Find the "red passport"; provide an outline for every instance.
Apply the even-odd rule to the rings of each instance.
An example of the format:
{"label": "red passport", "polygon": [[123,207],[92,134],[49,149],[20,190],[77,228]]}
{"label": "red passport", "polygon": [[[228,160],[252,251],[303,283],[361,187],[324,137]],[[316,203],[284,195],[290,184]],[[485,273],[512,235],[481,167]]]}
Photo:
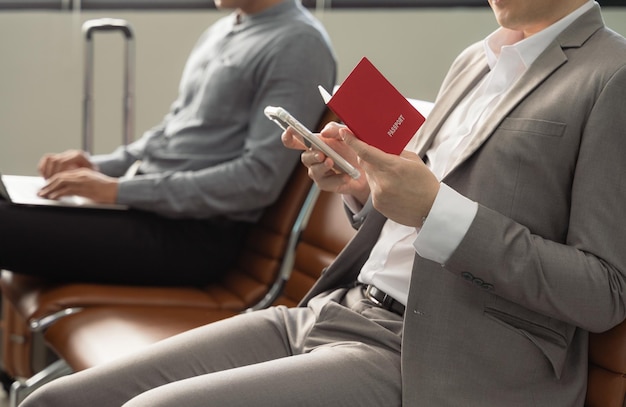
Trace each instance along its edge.
{"label": "red passport", "polygon": [[382,74],[365,56],[356,66],[331,97],[321,89],[326,95],[325,100],[328,106],[359,139],[388,153],[399,154],[425,121],[424,117]]}

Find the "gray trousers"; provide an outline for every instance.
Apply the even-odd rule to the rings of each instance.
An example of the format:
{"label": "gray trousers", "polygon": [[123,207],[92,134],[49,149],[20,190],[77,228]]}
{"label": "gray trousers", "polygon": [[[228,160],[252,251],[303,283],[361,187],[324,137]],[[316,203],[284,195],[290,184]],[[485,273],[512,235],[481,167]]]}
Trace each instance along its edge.
{"label": "gray trousers", "polygon": [[139,353],[55,380],[28,396],[20,407],[83,407],[87,406],[164,407],[260,406],[264,407],[297,406],[384,406],[401,406],[401,384],[400,361],[402,317],[373,305],[365,298],[361,286],[347,290],[337,290],[314,298],[306,308],[277,307],[238,316],[195,329],[160,342]]}

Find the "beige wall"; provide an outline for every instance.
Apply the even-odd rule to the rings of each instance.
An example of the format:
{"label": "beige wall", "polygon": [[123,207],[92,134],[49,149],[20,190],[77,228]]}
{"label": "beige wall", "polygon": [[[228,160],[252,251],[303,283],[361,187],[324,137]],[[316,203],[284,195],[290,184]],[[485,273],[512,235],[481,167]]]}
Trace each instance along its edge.
{"label": "beige wall", "polygon": [[[34,174],[37,161],[42,153],[80,147],[81,138],[83,86],[83,41],[80,30],[83,20],[105,16],[130,20],[135,32],[136,53],[135,122],[136,135],[159,122],[175,97],[179,78],[186,56],[201,31],[222,14],[216,11],[196,12],[174,12],[116,13],[0,12],[0,170],[5,173]],[[445,10],[432,9],[418,10],[321,11],[318,16],[326,26],[333,40],[339,59],[339,80],[343,79],[362,56],[368,56],[401,92],[411,98],[432,99],[451,60],[469,43],[481,39],[496,27],[489,9],[459,9]],[[123,50],[121,36],[110,34],[100,34],[94,37],[96,71],[94,99],[96,144],[95,152],[108,152],[121,142],[122,60]],[[626,9],[605,9],[607,25],[626,35]]]}

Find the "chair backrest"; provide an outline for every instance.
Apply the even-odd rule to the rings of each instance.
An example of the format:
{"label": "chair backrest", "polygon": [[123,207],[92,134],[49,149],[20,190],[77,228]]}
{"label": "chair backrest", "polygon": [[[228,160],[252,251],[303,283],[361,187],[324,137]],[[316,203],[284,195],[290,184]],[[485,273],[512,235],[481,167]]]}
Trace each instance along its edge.
{"label": "chair backrest", "polygon": [[313,211],[307,225],[302,234],[297,249],[294,264],[287,282],[281,294],[273,303],[294,306],[301,300],[317,279],[324,268],[330,264],[356,232],[349,222],[343,207],[343,202],[340,195],[333,193],[322,191],[318,197]]}
{"label": "chair backrest", "polygon": [[223,309],[240,311],[253,306],[263,298],[276,280],[281,269],[281,265],[289,253],[288,248],[291,240],[298,237],[292,237],[293,227],[304,204],[308,194],[313,187],[312,183],[303,166],[299,165],[284,191],[279,202],[268,209],[261,220],[251,229],[235,267],[217,284],[210,284],[204,288],[211,296],[219,300],[219,308]]}
{"label": "chair backrest", "polygon": [[589,345],[589,358],[588,385],[585,407],[626,407],[626,320],[620,324],[607,332],[590,334]]}

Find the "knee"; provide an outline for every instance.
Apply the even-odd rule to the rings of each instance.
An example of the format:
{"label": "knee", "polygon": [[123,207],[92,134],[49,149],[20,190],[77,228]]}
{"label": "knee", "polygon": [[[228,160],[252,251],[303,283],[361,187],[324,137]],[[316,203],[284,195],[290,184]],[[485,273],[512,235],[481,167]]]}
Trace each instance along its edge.
{"label": "knee", "polygon": [[64,405],[61,401],[54,390],[50,390],[45,386],[41,388],[36,390],[25,398],[24,401],[19,404],[19,407],[52,407]]}
{"label": "knee", "polygon": [[61,385],[65,378],[59,378],[50,383],[47,384],[29,394],[19,405],[19,407],[71,407],[75,405],[77,406],[80,404],[75,404],[71,396],[71,392],[69,392]]}

